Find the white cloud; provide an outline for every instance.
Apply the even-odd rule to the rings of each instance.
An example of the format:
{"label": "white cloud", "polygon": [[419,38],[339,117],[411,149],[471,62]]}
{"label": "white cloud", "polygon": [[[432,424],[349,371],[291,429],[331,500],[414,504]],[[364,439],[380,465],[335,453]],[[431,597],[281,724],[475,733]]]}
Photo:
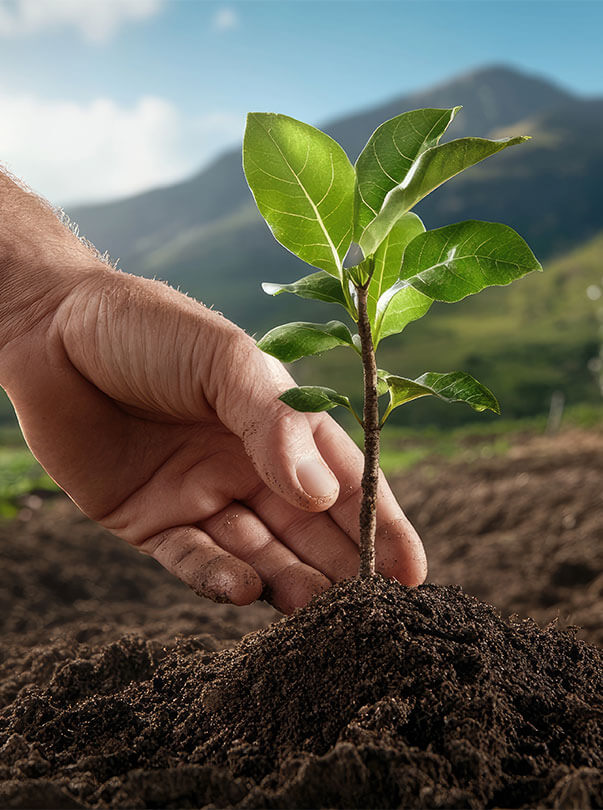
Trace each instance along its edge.
{"label": "white cloud", "polygon": [[85,39],[95,42],[102,42],[113,36],[120,27],[127,22],[142,20],[158,14],[166,0],[0,0],[0,37],[18,37],[65,28],[76,29]]}
{"label": "white cloud", "polygon": [[229,30],[238,27],[239,23],[239,16],[232,8],[224,7],[217,10],[212,20],[213,29],[222,31]]}
{"label": "white cloud", "polygon": [[142,98],[132,107],[121,107],[111,99],[100,98],[86,104],[78,104],[68,101],[51,101],[31,96],[11,96],[0,93],[0,161],[14,174],[54,204],[67,205],[74,202],[112,199],[178,180],[192,173],[223,148],[234,145],[241,137],[243,122],[239,116],[222,113],[209,114],[197,119],[186,118],[167,100],[151,96]]}

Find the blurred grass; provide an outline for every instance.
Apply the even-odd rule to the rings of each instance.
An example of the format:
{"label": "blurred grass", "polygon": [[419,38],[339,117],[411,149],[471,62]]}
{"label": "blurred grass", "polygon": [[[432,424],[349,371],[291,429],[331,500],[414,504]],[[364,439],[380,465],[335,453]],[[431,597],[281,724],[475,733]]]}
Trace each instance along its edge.
{"label": "blurred grass", "polygon": [[[505,455],[513,445],[522,440],[527,435],[541,435],[546,432],[548,414],[519,419],[500,419],[452,428],[430,427],[406,427],[387,424],[382,433],[381,465],[386,475],[390,475],[408,470],[420,463],[432,459],[439,462],[452,460],[470,463],[479,459]],[[603,406],[580,404],[565,409],[560,433],[567,428],[603,429]],[[357,427],[350,431],[357,443],[362,446],[362,433]]]}
{"label": "blurred grass", "polygon": [[34,491],[57,491],[58,487],[47,474],[31,454],[17,429],[12,427],[0,429],[0,518],[12,518],[19,512],[19,498]]}
{"label": "blurred grass", "polygon": [[[452,460],[470,463],[478,459],[502,456],[527,434],[544,434],[547,424],[547,414],[528,418],[489,420],[453,428],[431,426],[421,427],[387,425],[383,432],[381,462],[384,472],[389,475],[410,469],[419,463],[431,460],[439,463]],[[13,426],[0,426],[0,518],[11,518],[18,514],[22,497],[34,491],[55,492],[59,489],[30,453],[18,429]],[[561,428],[603,429],[603,407],[584,404],[566,408]],[[345,425],[356,442],[362,446],[362,433],[354,422]]]}

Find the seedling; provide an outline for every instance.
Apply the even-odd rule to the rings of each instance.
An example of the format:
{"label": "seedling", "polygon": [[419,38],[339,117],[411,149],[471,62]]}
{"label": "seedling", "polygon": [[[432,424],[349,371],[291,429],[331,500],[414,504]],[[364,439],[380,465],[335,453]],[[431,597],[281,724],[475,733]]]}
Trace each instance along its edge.
{"label": "seedling", "polygon": [[[422,109],[402,114],[378,126],[353,167],[341,146],[324,133],[287,116],[270,113],[252,113],[248,115],[243,152],[244,172],[258,207],[279,243],[318,271],[290,284],[264,283],[263,290],[272,296],[284,293],[341,305],[354,325],[353,332],[344,322],[332,320],[324,324],[297,322],[275,327],[258,342],[259,348],[286,363],[345,345],[362,358],[364,384],[364,405],[361,419],[346,395],[323,386],[305,386],[289,389],[279,398],[301,412],[322,412],[340,406],[349,410],[363,427],[365,458],[360,515],[360,577],[372,576],[375,571],[376,502],[381,428],[394,409],[420,397],[435,396],[447,402],[465,402],[475,410],[501,412],[493,392],[465,372],[426,372],[416,379],[397,376],[376,366],[376,350],[383,339],[403,331],[408,324],[426,315],[434,301],[454,303],[491,285],[506,285],[541,266],[523,239],[511,228],[501,224],[470,220],[428,231],[411,208],[440,185],[481,160],[529,138],[515,137],[496,140],[467,137],[439,144],[441,138],[461,107],[446,109]],[[379,397],[389,393],[389,401],[380,416]]]}

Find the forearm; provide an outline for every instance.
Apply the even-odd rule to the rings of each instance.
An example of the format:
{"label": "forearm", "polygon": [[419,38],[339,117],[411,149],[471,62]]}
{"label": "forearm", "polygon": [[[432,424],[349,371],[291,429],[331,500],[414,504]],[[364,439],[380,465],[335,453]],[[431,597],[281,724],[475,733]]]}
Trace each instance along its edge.
{"label": "forearm", "polygon": [[22,188],[0,169],[0,362],[10,348],[18,345],[20,339],[50,318],[67,294],[83,278],[97,270],[101,262],[60,220],[49,204]]}

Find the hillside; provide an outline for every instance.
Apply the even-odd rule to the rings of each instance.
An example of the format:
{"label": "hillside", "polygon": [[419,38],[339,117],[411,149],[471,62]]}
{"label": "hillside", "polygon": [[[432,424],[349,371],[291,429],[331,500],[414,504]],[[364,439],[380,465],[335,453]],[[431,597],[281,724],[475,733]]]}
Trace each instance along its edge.
{"label": "hillside", "polygon": [[[381,346],[380,366],[400,373],[417,375],[428,369],[439,371],[462,369],[472,373],[493,389],[499,398],[506,417],[529,415],[546,411],[553,390],[563,390],[568,404],[601,402],[597,386],[587,367],[588,360],[596,355],[599,345],[597,312],[602,303],[587,299],[586,289],[590,284],[603,284],[603,229],[597,236],[559,258],[545,264],[545,273],[534,273],[512,286],[489,289],[454,306],[435,305],[429,319],[410,324],[402,336],[388,338]],[[342,350],[334,350],[321,357],[302,360],[292,366],[292,372],[299,383],[321,383],[353,393],[359,404],[358,365],[355,357]],[[484,420],[497,418],[425,399],[394,414],[393,419],[408,424],[457,424],[474,419]],[[293,302],[295,317],[306,320],[309,312],[323,320],[341,316],[341,310],[322,305],[318,311],[311,302],[283,295],[274,300],[264,295],[269,307],[271,325],[283,322]],[[0,423],[11,418],[12,411],[5,397],[0,394]]]}
{"label": "hillside", "polygon": [[[583,293],[589,283],[600,283],[603,251],[603,100],[577,99],[548,82],[504,67],[491,67],[458,78],[442,86],[408,95],[328,124],[326,128],[354,156],[378,124],[404,110],[425,106],[465,105],[450,129],[450,138],[470,134],[498,136],[529,133],[534,139],[520,148],[511,149],[452,180],[421,203],[419,210],[429,228],[472,217],[511,224],[526,238],[544,265],[546,271],[509,288],[490,290],[455,307],[435,306],[428,320],[410,325],[403,337],[385,342],[381,365],[410,374],[427,370],[466,369],[490,384],[500,396],[507,415],[534,413],[546,409],[553,389],[565,390],[569,401],[595,400],[598,395],[585,364],[596,351],[597,329],[593,305]],[[108,250],[126,271],[164,278],[218,309],[256,335],[275,324],[294,319],[327,320],[329,308],[283,295],[274,301],[260,291],[262,280],[287,281],[304,273],[303,264],[275,242],[256,211],[241,170],[240,151],[228,152],[190,180],[113,203],[70,210],[84,234],[102,251]],[[346,389],[350,366],[344,353],[336,351],[317,361],[302,361],[295,369],[301,382],[321,378]],[[404,417],[408,421],[463,420],[474,415],[461,409],[440,409],[436,402],[408,409]],[[0,401],[0,418],[7,405]]]}
{"label": "hillside", "polygon": [[[102,251],[107,250],[128,271],[165,278],[217,307],[250,330],[263,327],[269,314],[257,291],[261,280],[290,278],[299,272],[299,262],[275,243],[256,211],[242,173],[240,150],[227,153],[190,181],[109,204],[76,209],[69,212],[84,234]],[[519,121],[580,103],[550,83],[501,67],[491,67],[453,80],[444,85],[393,100],[389,103],[328,124],[326,128],[354,157],[376,127],[385,120],[405,110],[426,106],[451,106],[463,103],[464,109],[451,126],[448,138],[467,134],[484,135],[514,126]],[[497,210],[504,209],[503,220],[530,229],[542,199],[535,205],[535,189],[529,165],[541,146],[528,144],[523,156],[511,155],[496,167],[476,167],[460,190],[459,179],[443,188],[422,206],[429,225],[436,226],[447,220],[467,217],[498,218]],[[550,255],[549,237],[558,232],[557,221],[544,229],[540,220],[532,229],[539,238],[535,249]],[[558,176],[562,170],[546,148],[538,159],[544,170]],[[584,233],[575,236],[569,227],[568,245],[577,245]],[[580,174],[579,183],[593,171],[589,163]],[[506,182],[509,172],[514,182]]]}
{"label": "hillside", "polygon": [[[534,273],[509,287],[491,288],[454,306],[435,304],[428,319],[410,324],[402,335],[389,338],[380,346],[380,367],[409,376],[417,376],[427,370],[444,372],[457,369],[468,371],[494,390],[506,417],[524,416],[547,411],[552,391],[562,391],[568,404],[602,402],[597,385],[587,366],[588,360],[597,354],[600,340],[597,311],[602,304],[587,299],[586,287],[603,282],[603,231],[591,240],[555,261],[547,262],[543,273]],[[357,375],[357,360],[338,348],[317,359],[307,358],[293,365],[294,375],[299,384],[320,383],[348,392]],[[484,414],[476,415],[468,409],[452,408],[435,400],[425,399],[394,412],[393,420],[407,424],[458,424],[475,419],[482,421],[498,417]],[[360,389],[356,382],[355,399],[360,404]],[[280,312],[274,315],[274,323],[280,322]]]}

